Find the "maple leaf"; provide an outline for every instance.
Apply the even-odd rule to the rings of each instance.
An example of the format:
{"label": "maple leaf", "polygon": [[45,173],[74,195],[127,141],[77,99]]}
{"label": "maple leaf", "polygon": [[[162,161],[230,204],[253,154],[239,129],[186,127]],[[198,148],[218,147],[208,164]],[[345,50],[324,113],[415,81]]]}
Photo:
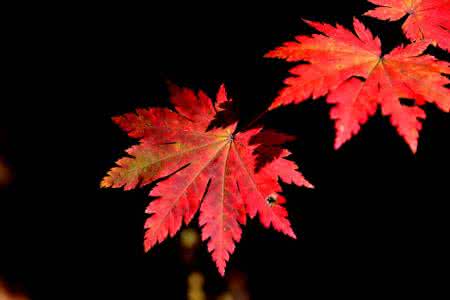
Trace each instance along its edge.
{"label": "maple leaf", "polygon": [[[381,56],[381,42],[355,17],[354,22],[355,34],[339,25],[335,27],[328,24],[306,21],[311,26],[323,34],[308,36],[297,36],[295,41],[286,43],[282,46],[269,52],[266,57],[284,59],[288,61],[304,61],[308,63],[295,66],[290,72],[293,76],[284,80],[288,87],[283,88],[269,109],[273,109],[281,105],[301,102],[311,97],[315,99],[328,94],[326,101],[334,105],[329,116],[335,120],[336,137],[335,142],[335,149],[337,149],[359,131],[361,126],[375,113],[379,103],[383,115],[389,116],[391,122],[413,151],[416,152],[419,133],[422,124],[419,119],[425,119],[425,112],[419,107],[427,102],[436,104],[443,111],[450,112],[450,94],[445,85],[450,82],[442,73],[450,74],[450,66],[448,62],[440,61],[429,55],[422,55],[429,43],[423,41],[397,47],[387,55]],[[413,105],[403,104],[402,99],[413,99]]]}
{"label": "maple leaf", "polygon": [[229,115],[223,112],[222,108],[230,107],[224,86],[220,87],[214,107],[208,96],[201,91],[197,94],[189,89],[170,85],[171,101],[176,111],[165,108],[138,109],[136,113],[129,113],[112,119],[131,137],[139,139],[139,144],[127,149],[129,156],[117,160],[117,166],[111,169],[101,183],[102,187],[122,187],[126,190],[144,186],[159,179],[170,176],[157,184],[149,194],[158,198],[149,204],[146,211],[150,215],[145,224],[146,231],[144,244],[147,251],[156,244],[177,233],[183,222],[188,225],[196,212],[200,210],[199,221],[202,231],[202,240],[208,240],[208,249],[222,276],[228,260],[241,236],[241,225],[246,224],[246,214],[252,218],[258,214],[261,222],[266,228],[271,226],[276,230],[294,238],[295,235],[287,218],[287,210],[282,206],[286,200],[280,195],[281,189],[278,179],[301,186],[313,187],[297,170],[297,165],[292,161],[284,159],[291,153],[280,146],[285,142],[291,140],[291,136],[269,130],[256,128],[243,132],[235,132],[237,122],[224,126],[210,126],[212,122],[216,122],[218,113],[223,117]]}
{"label": "maple leaf", "polygon": [[395,21],[408,14],[408,16],[402,27],[405,34],[410,41],[427,40],[434,45],[437,45],[443,49],[450,51],[450,0],[368,0],[369,2],[381,6],[365,13],[366,16],[370,16],[378,19]]}

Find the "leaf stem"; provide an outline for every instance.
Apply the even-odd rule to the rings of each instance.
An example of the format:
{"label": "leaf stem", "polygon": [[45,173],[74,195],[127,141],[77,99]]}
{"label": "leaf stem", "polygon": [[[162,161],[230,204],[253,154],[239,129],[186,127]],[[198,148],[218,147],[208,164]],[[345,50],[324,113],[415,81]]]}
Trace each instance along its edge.
{"label": "leaf stem", "polygon": [[256,123],[266,115],[269,111],[269,110],[265,109],[267,110],[265,110],[257,116],[251,121],[241,129],[239,130],[242,131],[243,131],[249,128]]}

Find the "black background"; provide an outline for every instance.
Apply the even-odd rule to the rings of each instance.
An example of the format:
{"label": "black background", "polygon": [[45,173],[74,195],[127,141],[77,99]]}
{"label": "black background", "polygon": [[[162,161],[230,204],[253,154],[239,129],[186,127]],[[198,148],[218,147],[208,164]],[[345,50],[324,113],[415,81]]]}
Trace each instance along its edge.
{"label": "black background", "polygon": [[[149,188],[129,192],[99,189],[99,182],[105,173],[132,143],[110,120],[111,116],[131,111],[138,107],[168,104],[165,80],[196,89],[201,88],[213,97],[222,82],[226,84],[230,96],[238,102],[244,125],[262,112],[275,97],[292,64],[262,58],[267,51],[299,34],[312,33],[300,18],[351,25],[353,16],[358,16],[373,6],[361,1],[307,1],[243,4],[229,2],[213,3],[158,3],[142,5],[106,4],[102,6],[57,6],[11,9],[6,25],[6,90],[12,92],[2,98],[0,153],[14,170],[14,182],[0,193],[0,275],[13,284],[21,284],[34,299],[184,299],[187,275],[192,268],[206,273],[206,287],[213,295],[224,288],[226,280],[220,277],[202,244],[196,266],[188,267],[181,262],[177,238],[166,241],[147,254],[143,252],[143,228]],[[448,198],[449,145],[450,117],[433,106],[426,106],[428,118],[424,123],[417,154],[413,155],[387,119],[378,114],[364,126],[360,133],[338,151],[333,150],[334,128],[328,116],[330,107],[321,99],[283,108],[266,115],[262,121],[269,127],[298,136],[298,140],[287,145],[304,174],[316,187],[315,191],[285,185],[291,220],[299,238],[295,241],[264,228],[254,219],[245,228],[243,237],[228,265],[227,273],[239,270],[246,274],[252,299],[294,299],[313,294],[318,296],[390,294],[433,290],[441,283],[432,276],[441,269],[448,224],[447,212],[444,208]],[[400,22],[388,23],[360,17],[383,40],[384,53],[406,41],[401,34]],[[431,49],[430,53],[449,59],[443,51]],[[430,277],[434,287],[428,287]]]}

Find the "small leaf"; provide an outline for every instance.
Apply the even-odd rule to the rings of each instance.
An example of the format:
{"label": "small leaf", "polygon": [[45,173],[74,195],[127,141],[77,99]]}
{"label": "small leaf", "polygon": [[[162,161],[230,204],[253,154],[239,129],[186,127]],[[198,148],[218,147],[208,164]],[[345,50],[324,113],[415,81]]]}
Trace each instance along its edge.
{"label": "small leaf", "polygon": [[396,21],[406,15],[408,16],[402,27],[407,38],[412,41],[416,41],[425,40],[432,44],[450,52],[450,0],[411,0],[407,1],[403,0],[370,0],[368,1],[380,6],[365,13],[366,16],[370,16],[382,20]]}

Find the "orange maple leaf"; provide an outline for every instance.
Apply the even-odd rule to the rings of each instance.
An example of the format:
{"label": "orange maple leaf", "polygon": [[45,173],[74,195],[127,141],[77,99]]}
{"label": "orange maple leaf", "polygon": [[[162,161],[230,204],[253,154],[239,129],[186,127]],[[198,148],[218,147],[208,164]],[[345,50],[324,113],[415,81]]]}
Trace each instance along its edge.
{"label": "orange maple leaf", "polygon": [[[354,22],[355,34],[340,25],[334,27],[328,24],[305,21],[321,33],[310,36],[297,36],[296,41],[288,42],[268,53],[266,57],[284,59],[288,61],[304,61],[309,64],[300,64],[289,71],[295,76],[285,79],[286,86],[279,94],[269,109],[273,109],[281,105],[301,102],[311,97],[315,99],[328,94],[326,101],[334,105],[330,114],[335,121],[336,135],[335,146],[336,150],[360,130],[360,125],[364,124],[376,111],[379,103],[384,116],[389,116],[391,122],[410,147],[412,151],[416,152],[421,123],[419,119],[425,119],[425,112],[419,107],[427,102],[433,103],[447,113],[450,109],[450,92],[445,86],[450,82],[442,73],[450,74],[450,63],[438,60],[431,55],[422,55],[428,44],[425,40],[396,48],[387,55],[381,56],[381,42],[355,17]],[[414,101],[413,105],[402,104],[402,99],[410,99]]]}

